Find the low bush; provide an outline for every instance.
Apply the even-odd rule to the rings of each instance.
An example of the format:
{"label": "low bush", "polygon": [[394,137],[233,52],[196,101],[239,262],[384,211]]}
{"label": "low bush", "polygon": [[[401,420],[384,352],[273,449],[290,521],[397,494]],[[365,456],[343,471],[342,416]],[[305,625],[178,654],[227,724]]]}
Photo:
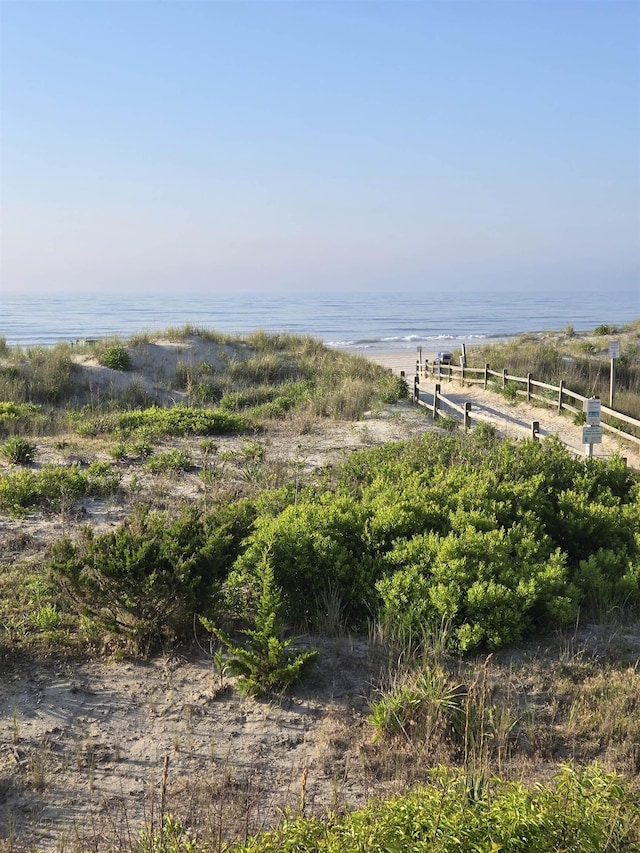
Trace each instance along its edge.
{"label": "low bush", "polygon": [[201,620],[205,627],[221,641],[230,655],[227,664],[228,670],[239,677],[238,687],[244,695],[260,696],[275,690],[286,689],[298,681],[317,657],[317,651],[293,652],[288,649],[294,641],[290,638],[284,639],[284,629],[281,621],[282,601],[281,592],[275,583],[273,567],[269,558],[266,554],[257,569],[257,577],[261,585],[253,628],[243,630],[247,642],[242,646],[233,641],[228,635],[206,618]]}
{"label": "low bush", "polygon": [[81,617],[125,642],[133,649],[145,652],[157,645],[167,645],[191,632],[196,615],[212,616],[216,612],[217,592],[255,516],[255,509],[249,500],[221,507],[204,518],[196,507],[184,509],[176,515],[155,511],[147,505],[137,505],[128,520],[114,531],[96,536],[90,528],[85,528],[76,542],[67,536],[55,544],[48,567],[59,583],[65,599]]}
{"label": "low bush", "polygon": [[40,508],[46,511],[58,511],[71,508],[76,501],[85,496],[113,494],[118,488],[120,483],[120,475],[111,469],[108,463],[95,462],[86,469],[77,466],[64,466],[46,465],[38,471],[24,470],[0,475],[0,508],[15,516],[21,516],[30,508]]}
{"label": "low bush", "polygon": [[161,473],[165,473],[171,471],[188,471],[192,466],[192,461],[190,457],[186,452],[176,449],[172,449],[149,456],[144,464],[144,469],[154,474]]}
{"label": "low bush", "polygon": [[164,435],[182,436],[187,435],[212,435],[239,431],[247,427],[247,421],[240,416],[226,411],[178,406],[166,409],[155,406],[142,410],[121,413],[117,419],[117,428],[122,434],[126,435],[143,430],[149,435],[159,436]]}
{"label": "low bush", "polygon": [[428,850],[440,853],[476,853],[480,851],[508,851],[512,853],[556,853],[561,850],[570,850],[574,853],[629,853],[640,848],[640,832],[636,792],[620,777],[595,767],[580,769],[564,766],[550,782],[530,790],[523,783],[495,781],[489,791],[479,798],[471,797],[464,774],[444,768],[432,770],[429,782],[408,793],[389,799],[374,799],[364,807],[346,815],[330,814],[326,819],[297,817],[284,820],[281,827],[231,846],[228,853],[288,853],[360,853],[365,850],[393,853],[421,853]]}
{"label": "low bush", "polygon": [[12,464],[27,465],[31,464],[35,457],[37,449],[35,444],[27,439],[16,436],[12,436],[0,446],[0,455]]}
{"label": "low bush", "polygon": [[126,372],[131,369],[131,359],[126,349],[122,345],[115,344],[106,348],[100,359],[101,364],[111,369],[119,371]]}
{"label": "low bush", "polygon": [[30,403],[0,402],[0,435],[11,435],[21,433],[28,433],[33,434],[38,431],[46,419],[42,406]]}

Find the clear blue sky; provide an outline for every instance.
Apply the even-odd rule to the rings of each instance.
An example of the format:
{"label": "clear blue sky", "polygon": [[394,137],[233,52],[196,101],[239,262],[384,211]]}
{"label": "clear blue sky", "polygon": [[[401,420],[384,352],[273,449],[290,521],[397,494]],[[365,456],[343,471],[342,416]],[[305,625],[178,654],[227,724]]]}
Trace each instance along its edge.
{"label": "clear blue sky", "polygon": [[178,288],[193,292],[249,290],[468,287],[488,286],[545,287],[640,283],[640,3],[635,0],[485,0],[236,2],[129,0],[0,0],[2,293],[149,292]]}

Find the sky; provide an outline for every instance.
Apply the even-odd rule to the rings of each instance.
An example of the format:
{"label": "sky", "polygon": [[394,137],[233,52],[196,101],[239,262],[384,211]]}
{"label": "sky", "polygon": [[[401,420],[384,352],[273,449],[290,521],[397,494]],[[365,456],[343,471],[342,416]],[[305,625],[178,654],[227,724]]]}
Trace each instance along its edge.
{"label": "sky", "polygon": [[207,292],[211,293],[446,288],[527,288],[640,286],[640,2],[633,0],[287,0],[248,2],[241,0],[0,0],[0,294]]}

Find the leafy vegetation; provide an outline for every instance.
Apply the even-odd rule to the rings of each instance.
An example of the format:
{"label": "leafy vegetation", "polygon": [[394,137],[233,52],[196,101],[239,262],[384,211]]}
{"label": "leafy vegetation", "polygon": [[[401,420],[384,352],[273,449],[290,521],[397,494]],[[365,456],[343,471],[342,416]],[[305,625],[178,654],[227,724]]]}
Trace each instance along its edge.
{"label": "leafy vegetation", "polygon": [[0,454],[8,461],[14,464],[24,465],[28,465],[32,463],[35,457],[37,449],[35,444],[27,439],[16,436],[12,436],[0,446]]}
{"label": "leafy vegetation", "polygon": [[441,768],[432,772],[430,782],[407,794],[384,800],[372,800],[367,806],[345,816],[329,815],[327,819],[296,817],[285,818],[280,829],[265,833],[230,848],[233,853],[303,853],[321,850],[331,853],[359,853],[363,850],[393,853],[416,853],[427,850],[442,853],[473,853],[477,851],[508,851],[512,853],[553,853],[569,849],[578,853],[602,853],[605,849],[616,853],[637,850],[640,843],[640,820],[635,795],[619,777],[594,768],[577,770],[565,765],[550,783],[532,791],[519,783],[495,783],[491,791],[478,800],[470,799],[464,776]]}
{"label": "leafy vegetation", "polygon": [[44,465],[39,471],[25,470],[0,474],[0,508],[12,515],[21,516],[29,509],[37,507],[52,511],[68,510],[81,497],[93,495],[111,495],[118,489],[120,482],[120,475],[111,469],[108,463],[94,462],[85,469],[77,465],[68,466]]}
{"label": "leafy vegetation", "polygon": [[287,688],[298,681],[318,655],[316,650],[294,653],[287,651],[293,642],[292,638],[285,639],[280,617],[282,606],[281,592],[275,585],[273,568],[269,558],[265,555],[258,569],[258,576],[262,584],[254,622],[254,628],[242,631],[247,638],[245,646],[240,646],[210,620],[202,618],[203,625],[222,642],[230,656],[227,662],[228,670],[239,677],[238,686],[244,695],[261,696],[274,690]]}
{"label": "leafy vegetation", "polygon": [[[607,765],[638,777],[638,673],[633,663],[582,655],[518,663],[526,647],[493,672],[490,663],[517,643],[605,618],[634,619],[640,611],[640,482],[621,460],[573,459],[556,440],[505,442],[485,423],[467,435],[444,433],[349,453],[329,468],[311,471],[299,460],[274,459],[268,427],[301,435],[327,417],[354,417],[403,397],[406,384],[367,361],[328,351],[316,340],[257,333],[240,342],[220,337],[224,352],[207,362],[178,361],[183,403],[168,408],[113,391],[113,398],[76,409],[53,408],[69,349],[55,353],[57,369],[48,373],[41,353],[4,352],[0,386],[14,395],[0,405],[0,433],[18,447],[24,436],[67,430],[55,440],[38,440],[38,447],[66,464],[0,471],[0,510],[17,517],[41,510],[56,542],[36,547],[23,521],[7,521],[0,576],[0,652],[104,648],[144,654],[156,649],[172,650],[193,640],[194,626],[204,625],[218,640],[218,671],[236,674],[238,689],[255,697],[286,689],[302,677],[316,656],[291,638],[296,633],[330,627],[346,649],[351,632],[379,637],[385,648],[367,652],[386,661],[369,708],[349,732],[353,754],[366,765],[365,788],[392,781],[402,785],[429,778],[425,787],[393,800],[374,801],[358,812],[305,819],[305,797],[276,831],[249,839],[250,792],[238,783],[238,797],[246,798],[246,820],[235,850],[378,849],[401,850],[632,850],[639,846],[637,809],[631,785],[601,770],[564,768],[553,783],[534,788],[496,779],[526,777],[537,762],[549,770],[563,754],[583,763],[606,756]],[[193,813],[151,821],[139,849],[198,852],[202,847],[184,827],[197,824]],[[118,494],[123,522],[103,534],[78,526],[81,498]],[[212,827],[208,849],[227,849]],[[198,329],[173,330],[178,343]],[[178,494],[191,488],[188,506]],[[450,769],[427,770],[443,761]]]}
{"label": "leafy vegetation", "polygon": [[[541,631],[573,623],[580,613],[584,618],[598,617],[614,608],[637,610],[640,600],[640,488],[622,460],[574,459],[555,441],[498,442],[480,435],[427,435],[419,440],[355,452],[325,479],[297,490],[288,485],[256,492],[254,498],[228,505],[230,514],[250,512],[251,525],[226,548],[215,575],[221,586],[216,611],[226,619],[254,623],[264,591],[263,568],[267,560],[280,593],[283,623],[303,629],[320,621],[328,592],[338,599],[344,625],[359,630],[372,618],[419,638],[430,625],[446,623],[448,648],[464,653],[478,648],[495,649]],[[51,479],[67,477],[57,494],[81,495],[90,487],[80,469],[49,472],[47,484],[36,488],[47,469],[36,474],[26,470],[0,479],[0,502],[15,512],[35,503],[46,490],[48,501],[56,501]],[[128,553],[144,553],[157,538],[156,527],[139,522],[125,527]],[[89,559],[95,577],[114,572],[110,548],[86,545],[73,559]],[[207,586],[207,570],[198,556],[200,544],[185,534],[179,557],[190,564],[191,582],[200,571]],[[190,463],[177,449],[150,457],[145,465],[157,460],[154,470],[170,470]],[[259,465],[265,448],[250,441],[243,455],[251,465]],[[216,525],[206,513],[196,522],[191,514],[180,521],[180,528]],[[160,630],[163,609],[159,607],[156,629],[165,636],[180,633],[174,621]],[[142,575],[134,568],[140,595],[146,594]],[[118,570],[129,571],[123,554]],[[109,466],[102,462],[102,477],[108,476]]]}
{"label": "leafy vegetation", "polygon": [[95,418],[86,419],[77,427],[80,433],[86,435],[97,435],[107,433],[113,433],[125,438],[134,435],[147,438],[158,438],[162,436],[211,435],[238,431],[247,428],[247,421],[238,415],[215,409],[190,408],[184,405],[178,405],[171,408],[155,406],[139,410],[102,414]]}
{"label": "leafy vegetation", "polygon": [[571,458],[557,441],[504,443],[488,448],[471,437],[428,436],[411,444],[358,451],[335,472],[332,488],[312,487],[275,513],[260,514],[228,577],[225,590],[230,607],[235,611],[257,594],[255,569],[266,552],[272,556],[277,583],[282,587],[287,617],[300,625],[313,619],[318,604],[303,593],[308,589],[322,590],[329,584],[339,591],[352,626],[381,608],[384,620],[403,625],[418,637],[426,624],[447,620],[451,626],[450,643],[461,652],[480,647],[496,648],[546,627],[571,623],[580,611],[593,614],[614,606],[637,607],[640,597],[637,533],[639,529],[638,489],[621,459],[600,463]]}
{"label": "leafy vegetation", "polygon": [[195,509],[184,509],[174,520],[145,506],[139,506],[118,530],[97,536],[87,526],[77,543],[66,537],[54,545],[50,568],[60,581],[69,601],[74,602],[83,617],[89,618],[103,630],[123,636],[133,649],[147,651],[154,645],[167,644],[190,630],[196,612],[209,612],[212,608],[214,595],[225,572],[226,558],[232,537],[229,529],[234,520],[216,524],[213,518],[203,520]]}
{"label": "leafy vegetation", "polygon": [[125,372],[131,370],[131,360],[128,352],[122,345],[114,344],[105,349],[100,359],[101,363],[111,369]]}

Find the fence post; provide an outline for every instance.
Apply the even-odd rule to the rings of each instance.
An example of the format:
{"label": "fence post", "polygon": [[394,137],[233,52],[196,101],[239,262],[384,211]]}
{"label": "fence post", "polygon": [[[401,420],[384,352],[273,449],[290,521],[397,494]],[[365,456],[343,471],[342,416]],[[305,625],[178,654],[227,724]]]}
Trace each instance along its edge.
{"label": "fence post", "polygon": [[448,381],[451,382],[452,380],[452,367],[450,363],[448,366]]}
{"label": "fence post", "polygon": [[441,386],[438,382],[435,386],[433,401],[433,419],[436,420],[438,416],[437,403],[441,388]]}
{"label": "fence post", "polygon": [[506,387],[506,383],[507,369],[503,367],[502,374],[502,388],[505,389]]}
{"label": "fence post", "polygon": [[417,402],[419,399],[419,376],[416,374],[414,377],[414,390],[413,394],[414,402]]}
{"label": "fence post", "polygon": [[531,383],[532,381],[532,374],[528,372],[527,377],[527,401],[531,401],[532,387]]}
{"label": "fence post", "polygon": [[488,382],[488,373],[490,366],[488,363],[485,363],[484,376],[484,390],[487,390]]}
{"label": "fence post", "polygon": [[561,378],[559,386],[558,409],[558,414],[561,414],[562,410],[562,401],[565,384],[565,381]]}
{"label": "fence post", "polygon": [[463,423],[463,427],[465,432],[469,429],[470,425],[471,402],[465,402],[464,406]]}
{"label": "fence post", "polygon": [[539,441],[539,434],[540,428],[539,421],[533,421],[531,425],[531,438],[535,441]]}

